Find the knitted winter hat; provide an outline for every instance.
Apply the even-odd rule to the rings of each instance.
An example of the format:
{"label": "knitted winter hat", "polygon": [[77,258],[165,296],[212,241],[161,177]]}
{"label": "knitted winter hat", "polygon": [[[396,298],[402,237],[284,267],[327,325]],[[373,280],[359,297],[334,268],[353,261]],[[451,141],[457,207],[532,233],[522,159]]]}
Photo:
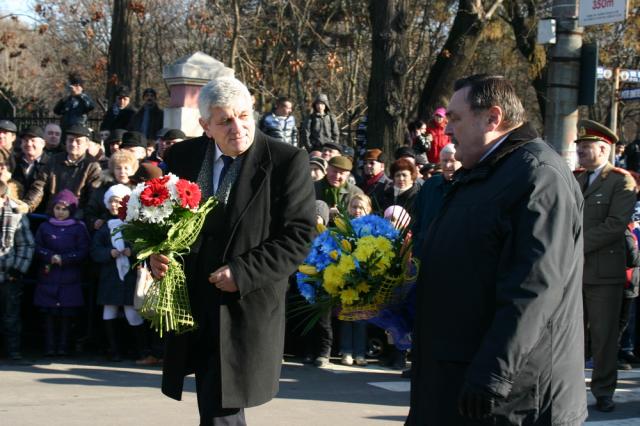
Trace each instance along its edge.
{"label": "knitted winter hat", "polygon": [[56,194],[53,199],[52,206],[61,203],[67,206],[69,210],[71,216],[74,214],[78,207],[78,199],[69,189],[64,189]]}
{"label": "knitted winter hat", "polygon": [[131,194],[131,189],[127,186],[123,184],[117,184],[112,186],[106,191],[104,195],[103,200],[105,207],[109,208],[109,201],[113,196],[118,197],[122,199],[126,196]]}

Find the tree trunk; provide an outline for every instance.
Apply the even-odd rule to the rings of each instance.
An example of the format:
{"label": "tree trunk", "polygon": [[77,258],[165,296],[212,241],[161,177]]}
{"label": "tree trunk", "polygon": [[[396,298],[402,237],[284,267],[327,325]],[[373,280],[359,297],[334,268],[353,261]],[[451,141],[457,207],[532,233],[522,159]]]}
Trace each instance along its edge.
{"label": "tree trunk", "polygon": [[229,67],[235,71],[236,69],[236,62],[238,55],[238,43],[240,32],[240,24],[241,18],[239,5],[238,0],[233,0],[232,4],[233,10],[233,33],[231,46],[229,63]]}
{"label": "tree trunk", "polygon": [[133,55],[133,49],[131,41],[131,33],[132,35],[131,22],[132,14],[129,8],[130,4],[130,0],[114,0],[112,20],[111,35],[108,58],[106,96],[109,106],[115,101],[115,91],[118,85],[125,85],[131,88],[132,74],[133,72],[131,59]]}
{"label": "tree trunk", "polygon": [[506,0],[505,5],[508,15],[508,23],[512,27],[518,49],[528,62],[528,70],[532,85],[536,93],[538,103],[541,115],[541,122],[544,122],[545,112],[547,99],[546,94],[546,82],[548,67],[546,61],[546,54],[544,48],[537,44],[537,27],[538,23],[537,12],[537,0],[526,0],[522,2],[515,0]]}
{"label": "tree trunk", "polygon": [[368,122],[367,131],[368,147],[382,149],[389,159],[396,147],[402,144],[405,130],[404,114],[405,106],[403,96],[407,70],[408,41],[406,37],[408,26],[408,20],[406,6],[407,0],[369,0],[369,7],[372,35],[372,56],[371,71],[368,92]]}
{"label": "tree trunk", "polygon": [[430,71],[418,103],[418,118],[425,120],[429,118],[435,109],[442,106],[446,106],[453,91],[453,86],[456,80],[465,76],[482,35],[483,30],[491,16],[502,0],[497,0],[489,13],[485,14],[479,0],[459,0],[458,10],[448,37],[433,66]]}

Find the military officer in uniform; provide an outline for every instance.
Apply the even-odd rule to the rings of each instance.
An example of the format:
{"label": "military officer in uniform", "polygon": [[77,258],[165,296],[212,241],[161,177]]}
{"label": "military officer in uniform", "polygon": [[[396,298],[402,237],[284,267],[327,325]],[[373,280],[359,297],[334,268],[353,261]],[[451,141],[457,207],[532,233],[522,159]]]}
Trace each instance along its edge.
{"label": "military officer in uniform", "polygon": [[619,139],[614,132],[599,123],[589,120],[582,120],[578,123],[579,135],[576,141],[578,157],[581,169],[575,171],[575,175],[584,195],[584,253],[583,295],[585,316],[585,330],[588,334],[594,366],[590,388],[597,401],[596,408],[600,411],[609,412],[616,408],[612,398],[617,384],[617,346],[618,326],[625,279],[625,229],[631,218],[636,199],[636,186],[632,177],[626,170],[614,167],[609,161],[611,149]]}

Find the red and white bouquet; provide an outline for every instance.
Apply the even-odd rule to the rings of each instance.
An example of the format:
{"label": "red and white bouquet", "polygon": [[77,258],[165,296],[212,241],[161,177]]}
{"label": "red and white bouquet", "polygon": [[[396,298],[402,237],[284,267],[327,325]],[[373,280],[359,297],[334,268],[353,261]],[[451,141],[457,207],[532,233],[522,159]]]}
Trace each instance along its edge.
{"label": "red and white bouquet", "polygon": [[201,204],[201,191],[197,184],[168,173],[168,175],[140,183],[134,188],[131,194],[123,199],[119,212],[119,217],[124,223],[115,230],[121,233],[123,238],[131,243],[140,263],[154,253],[161,253],[170,258],[168,273],[162,278],[155,280],[146,295],[140,312],[161,335],[165,331],[183,332],[196,327],[191,312],[184,271],[178,258],[187,253],[196,240],[207,215],[217,203],[213,196]]}

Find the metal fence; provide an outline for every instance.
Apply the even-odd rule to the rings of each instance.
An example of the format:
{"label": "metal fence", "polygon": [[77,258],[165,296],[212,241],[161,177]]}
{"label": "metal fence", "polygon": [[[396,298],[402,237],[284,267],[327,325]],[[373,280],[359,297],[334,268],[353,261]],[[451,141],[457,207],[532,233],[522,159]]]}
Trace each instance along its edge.
{"label": "metal fence", "polygon": [[[44,129],[45,125],[49,123],[53,123],[60,124],[60,117],[36,117],[32,116],[22,117],[18,116],[11,118],[12,117],[5,118],[15,123],[18,129],[20,130],[30,126],[38,126]],[[103,120],[99,118],[93,118],[89,117],[88,120],[88,124],[91,129],[99,129],[100,124]]]}

